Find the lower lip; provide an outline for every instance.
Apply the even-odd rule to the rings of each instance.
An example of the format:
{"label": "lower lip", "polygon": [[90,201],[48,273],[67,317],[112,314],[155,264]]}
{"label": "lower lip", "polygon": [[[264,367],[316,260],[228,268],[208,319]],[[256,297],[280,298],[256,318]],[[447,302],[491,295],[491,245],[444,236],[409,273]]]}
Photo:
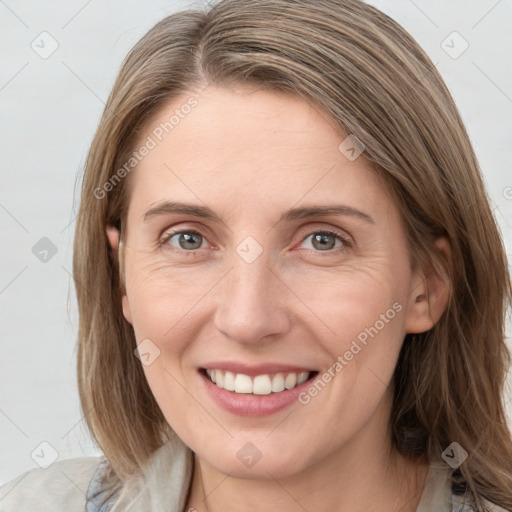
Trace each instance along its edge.
{"label": "lower lip", "polygon": [[269,415],[282,410],[294,402],[298,401],[298,395],[310,385],[314,377],[309,379],[293,389],[266,395],[244,394],[226,390],[218,387],[200,370],[199,375],[204,384],[207,391],[216,403],[224,409],[232,413],[242,416],[247,416],[256,417]]}

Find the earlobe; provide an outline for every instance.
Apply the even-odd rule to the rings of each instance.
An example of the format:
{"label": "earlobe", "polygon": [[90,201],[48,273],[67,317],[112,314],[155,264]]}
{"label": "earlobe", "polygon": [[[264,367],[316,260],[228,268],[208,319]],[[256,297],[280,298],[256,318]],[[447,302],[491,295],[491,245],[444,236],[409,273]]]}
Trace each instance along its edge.
{"label": "earlobe", "polygon": [[[406,333],[421,333],[427,331],[433,327],[438,321],[447,307],[451,292],[450,280],[446,272],[440,270],[436,270],[433,265],[429,265],[428,269],[424,269],[422,273],[418,273],[414,279],[408,306],[408,310],[405,328]],[[435,244],[441,252],[449,265],[451,262],[451,252],[449,242],[444,236],[436,240]]]}
{"label": "earlobe", "polygon": [[123,295],[122,300],[122,304],[123,314],[126,320],[131,324],[132,324],[132,318],[131,311],[128,299],[126,295]]}
{"label": "earlobe", "polygon": [[111,248],[115,253],[118,249],[119,245],[119,230],[113,226],[109,225],[108,225],[106,229],[106,234]]}

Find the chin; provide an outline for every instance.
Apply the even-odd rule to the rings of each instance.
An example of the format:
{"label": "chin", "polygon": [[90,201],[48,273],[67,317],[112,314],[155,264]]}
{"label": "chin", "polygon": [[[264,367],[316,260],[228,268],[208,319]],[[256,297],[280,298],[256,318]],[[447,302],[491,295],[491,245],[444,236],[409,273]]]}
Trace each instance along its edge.
{"label": "chin", "polygon": [[259,449],[249,441],[241,443],[236,441],[236,447],[229,446],[213,453],[206,453],[202,450],[195,452],[198,457],[206,462],[220,472],[234,478],[264,480],[282,479],[290,476],[305,469],[307,465],[303,449],[299,446],[293,449],[289,447],[287,451],[283,446],[276,443],[268,443]]}

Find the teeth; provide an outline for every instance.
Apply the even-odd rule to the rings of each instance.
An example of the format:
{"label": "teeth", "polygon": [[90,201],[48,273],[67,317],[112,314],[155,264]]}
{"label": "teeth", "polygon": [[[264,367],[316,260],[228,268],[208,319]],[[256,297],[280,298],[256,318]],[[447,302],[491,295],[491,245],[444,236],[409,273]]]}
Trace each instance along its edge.
{"label": "teeth", "polygon": [[[237,374],[235,378],[234,385],[234,391],[237,393],[252,393],[252,381],[250,377],[246,375],[242,374]],[[218,369],[217,372],[221,372]],[[222,387],[218,385],[217,382],[218,387]]]}
{"label": "teeth", "polygon": [[286,377],[285,382],[285,388],[287,389],[291,389],[295,387],[297,383],[297,374],[293,373],[289,373]]}
{"label": "teeth", "polygon": [[272,375],[267,374],[259,375],[253,378],[244,374],[235,374],[231,372],[217,369],[207,369],[206,372],[211,381],[221,388],[243,394],[249,394],[266,395],[292,389],[306,381],[310,377],[310,372],[290,373],[285,374],[279,373]]}
{"label": "teeth", "polygon": [[216,383],[215,372],[217,371],[208,369],[209,370],[206,370],[207,375],[209,376],[213,383]]}
{"label": "teeth", "polygon": [[235,376],[232,372],[226,371],[224,377],[224,389],[231,391],[235,391]]}
{"label": "teeth", "polygon": [[285,382],[283,374],[279,373],[273,377],[272,382],[272,391],[275,392],[280,392],[284,390],[285,388]]}
{"label": "teeth", "polygon": [[301,372],[298,376],[297,381],[297,385],[299,385],[306,381],[307,380],[309,376],[309,372]]}
{"label": "teeth", "polygon": [[254,378],[252,389],[253,394],[266,395],[271,394],[271,380],[269,375],[259,375]]}

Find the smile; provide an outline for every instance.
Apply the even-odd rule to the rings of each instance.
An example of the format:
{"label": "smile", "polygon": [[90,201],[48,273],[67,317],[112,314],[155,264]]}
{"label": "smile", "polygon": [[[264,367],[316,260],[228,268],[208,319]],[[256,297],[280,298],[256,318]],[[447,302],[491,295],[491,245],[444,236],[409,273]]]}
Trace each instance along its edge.
{"label": "smile", "polygon": [[242,373],[237,373],[216,369],[206,369],[205,372],[209,379],[213,383],[219,388],[241,394],[268,395],[272,393],[279,393],[284,391],[293,389],[305,382],[316,372],[309,371],[268,374],[263,374],[252,377]]}

